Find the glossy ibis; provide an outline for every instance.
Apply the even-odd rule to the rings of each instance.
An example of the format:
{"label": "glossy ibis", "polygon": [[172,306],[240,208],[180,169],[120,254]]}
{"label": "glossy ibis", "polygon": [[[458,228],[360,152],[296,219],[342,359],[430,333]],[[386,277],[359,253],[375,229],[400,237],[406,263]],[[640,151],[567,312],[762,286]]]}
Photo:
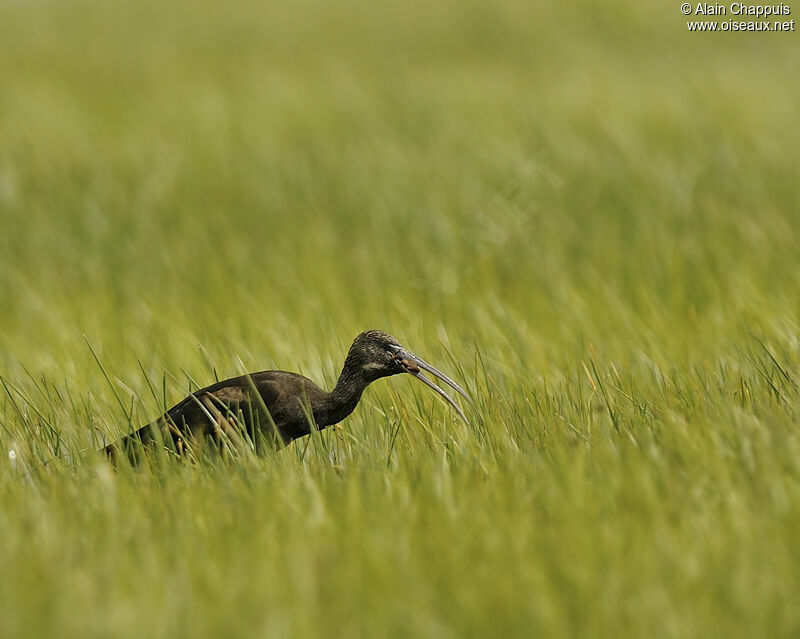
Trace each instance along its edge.
{"label": "glossy ibis", "polygon": [[106,454],[114,461],[121,450],[135,463],[143,446],[165,446],[180,455],[187,444],[203,434],[219,441],[224,435],[241,436],[243,429],[252,442],[268,442],[278,448],[300,437],[310,434],[313,422],[315,429],[323,429],[342,421],[354,410],[367,386],[379,378],[407,372],[427,385],[444,398],[466,422],[466,418],[460,407],[445,391],[423,374],[423,370],[433,374],[470,401],[464,390],[446,375],[406,349],[392,336],[380,330],[368,330],[357,336],[350,348],[337,383],[331,392],[324,391],[308,378],[292,372],[269,370],[224,380],[192,393],[158,419],[105,448]]}

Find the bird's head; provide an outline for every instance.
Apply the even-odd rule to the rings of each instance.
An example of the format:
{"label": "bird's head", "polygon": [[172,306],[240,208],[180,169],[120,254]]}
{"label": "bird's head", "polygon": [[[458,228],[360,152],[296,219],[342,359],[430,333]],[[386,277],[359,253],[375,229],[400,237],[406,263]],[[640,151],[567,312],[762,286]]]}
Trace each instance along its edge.
{"label": "bird's head", "polygon": [[349,351],[346,364],[361,370],[369,381],[401,373],[409,373],[427,385],[444,398],[458,413],[464,421],[469,422],[460,407],[445,391],[423,374],[423,370],[432,374],[447,384],[471,403],[471,399],[462,388],[446,375],[403,347],[396,338],[380,330],[368,330],[357,336]]}

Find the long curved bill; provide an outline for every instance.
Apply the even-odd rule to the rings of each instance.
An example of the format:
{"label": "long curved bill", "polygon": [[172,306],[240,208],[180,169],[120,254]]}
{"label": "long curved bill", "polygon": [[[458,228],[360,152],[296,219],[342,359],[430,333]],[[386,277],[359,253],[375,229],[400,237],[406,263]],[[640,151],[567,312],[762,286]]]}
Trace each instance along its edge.
{"label": "long curved bill", "polygon": [[469,421],[462,410],[450,395],[449,395],[439,386],[423,374],[420,369],[427,371],[444,382],[465,398],[469,402],[474,405],[471,399],[463,389],[454,381],[449,377],[419,357],[404,349],[398,349],[395,356],[399,360],[405,371],[418,379],[431,388],[445,400],[469,426]]}

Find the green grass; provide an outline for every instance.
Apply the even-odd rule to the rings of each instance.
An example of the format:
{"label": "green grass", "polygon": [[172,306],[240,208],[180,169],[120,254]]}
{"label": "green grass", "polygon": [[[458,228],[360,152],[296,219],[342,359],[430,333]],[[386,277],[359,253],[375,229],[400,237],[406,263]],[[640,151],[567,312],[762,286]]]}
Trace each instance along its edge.
{"label": "green grass", "polygon": [[[0,3],[0,629],[2,637],[362,636],[797,637],[800,629],[800,187],[796,34],[689,34],[678,5],[629,2],[553,4],[515,1],[237,3],[48,1]],[[463,383],[477,402],[470,427],[411,378],[391,378],[370,386],[355,414],[338,427],[261,459],[240,451],[232,458],[113,471],[94,449],[181,399],[192,385],[268,367],[300,371],[331,386],[354,335],[380,327]]]}

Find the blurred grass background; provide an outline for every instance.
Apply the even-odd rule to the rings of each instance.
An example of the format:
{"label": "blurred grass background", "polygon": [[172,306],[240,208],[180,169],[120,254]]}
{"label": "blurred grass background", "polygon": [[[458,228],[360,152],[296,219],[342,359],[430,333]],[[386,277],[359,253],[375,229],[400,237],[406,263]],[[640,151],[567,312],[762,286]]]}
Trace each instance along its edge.
{"label": "blurred grass background", "polygon": [[[88,0],[0,2],[0,468],[0,635],[5,636],[428,636],[798,636],[800,445],[798,412],[800,265],[796,34],[689,34],[678,5],[646,3],[419,2],[169,3]],[[407,379],[389,379],[370,388],[356,413],[339,428],[266,458],[115,473],[90,450],[183,397],[191,384],[267,368],[294,369],[330,386],[354,335],[380,327],[466,384],[479,406],[472,428],[460,425],[436,399]]]}

